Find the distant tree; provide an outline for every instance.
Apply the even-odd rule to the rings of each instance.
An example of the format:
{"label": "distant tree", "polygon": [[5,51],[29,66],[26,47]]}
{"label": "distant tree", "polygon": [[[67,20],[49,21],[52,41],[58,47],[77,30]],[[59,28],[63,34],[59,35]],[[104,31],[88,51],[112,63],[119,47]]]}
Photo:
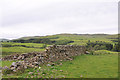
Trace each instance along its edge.
{"label": "distant tree", "polygon": [[120,52],[120,43],[118,43],[114,45],[113,51],[115,51]]}
{"label": "distant tree", "polygon": [[113,44],[105,42],[100,41],[92,42],[88,41],[87,45],[85,46],[89,49],[87,50],[91,49],[91,47],[95,49],[93,50],[112,50],[113,48]]}
{"label": "distant tree", "polygon": [[41,48],[42,49],[47,47],[46,43],[45,45],[44,43]]}

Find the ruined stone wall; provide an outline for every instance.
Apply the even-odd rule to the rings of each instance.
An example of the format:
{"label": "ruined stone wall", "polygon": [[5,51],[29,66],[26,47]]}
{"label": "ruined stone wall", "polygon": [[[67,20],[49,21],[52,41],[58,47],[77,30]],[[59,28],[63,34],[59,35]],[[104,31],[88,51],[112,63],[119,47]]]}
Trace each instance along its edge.
{"label": "ruined stone wall", "polygon": [[45,51],[41,52],[37,52],[39,53],[35,52],[29,53],[17,54],[6,56],[3,58],[1,59],[4,60],[23,60],[27,58],[31,58],[35,57],[39,55],[47,57],[50,61],[53,61],[61,59],[65,59],[69,57],[76,56],[77,55],[84,54],[86,50],[84,46],[72,45],[54,45],[47,47]]}
{"label": "ruined stone wall", "polygon": [[46,48],[46,52],[49,58],[49,60],[54,61],[62,60],[66,59],[70,59],[71,57],[79,55],[84,54],[86,50],[84,46],[72,45],[53,45],[51,46]]}
{"label": "ruined stone wall", "polygon": [[44,52],[36,53],[38,52],[31,52],[33,53],[29,53],[17,54],[11,55],[3,57],[2,60],[23,60],[27,58],[35,57],[35,56],[40,54]]}
{"label": "ruined stone wall", "polygon": [[36,67],[42,64],[46,64],[47,63],[51,64],[57,61],[66,60],[70,60],[74,59],[71,57],[83,54],[85,54],[86,50],[87,49],[83,46],[73,45],[53,45],[48,47],[47,47],[45,51],[44,52],[36,53],[29,53],[21,54],[17,55],[19,54],[4,57],[2,60],[23,60],[21,61],[15,62],[14,61],[10,67],[10,70],[16,71],[18,70],[25,69],[29,67]]}

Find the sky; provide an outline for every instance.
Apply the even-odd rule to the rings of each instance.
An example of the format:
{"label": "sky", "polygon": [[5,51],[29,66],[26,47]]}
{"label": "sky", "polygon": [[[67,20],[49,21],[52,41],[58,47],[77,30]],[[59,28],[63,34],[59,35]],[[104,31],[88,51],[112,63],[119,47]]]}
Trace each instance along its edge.
{"label": "sky", "polygon": [[14,39],[17,38],[29,36],[41,36],[58,34],[62,33],[66,33],[89,34],[95,34],[99,33],[112,34],[117,34],[118,32],[118,0],[1,0],[0,3],[0,38]]}

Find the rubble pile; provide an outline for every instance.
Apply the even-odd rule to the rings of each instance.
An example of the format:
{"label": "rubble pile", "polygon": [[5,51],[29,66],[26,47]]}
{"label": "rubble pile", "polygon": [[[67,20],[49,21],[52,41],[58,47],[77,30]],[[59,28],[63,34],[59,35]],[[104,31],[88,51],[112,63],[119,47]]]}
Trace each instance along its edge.
{"label": "rubble pile", "polygon": [[34,52],[30,53],[26,53],[20,54],[16,54],[8,56],[6,56],[3,58],[1,59],[4,60],[23,60],[27,58],[35,57],[37,55],[41,54],[41,51],[40,53]]}

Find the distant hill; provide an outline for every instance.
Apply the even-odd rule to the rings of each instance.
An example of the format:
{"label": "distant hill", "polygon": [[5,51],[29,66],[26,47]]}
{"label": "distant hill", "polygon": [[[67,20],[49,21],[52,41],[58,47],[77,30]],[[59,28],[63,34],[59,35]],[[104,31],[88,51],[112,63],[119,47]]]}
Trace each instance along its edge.
{"label": "distant hill", "polygon": [[[62,34],[58,34],[54,35],[40,36],[33,36],[23,37],[16,39],[13,40],[20,40],[18,39],[26,40],[31,39],[44,38],[54,38],[60,36],[58,37],[67,36],[71,37],[69,36],[73,37],[71,36],[82,37],[80,36],[89,37],[87,36],[91,37],[89,36],[94,37],[118,37],[118,34],[69,34],[66,33]],[[6,38],[5,40],[7,40]]]}
{"label": "distant hill", "polygon": [[2,41],[9,41],[9,39],[0,39],[0,43]]}
{"label": "distant hill", "polygon": [[[110,35],[112,34],[72,34],[64,33],[62,34],[51,35],[43,36],[34,36],[24,37],[18,38],[21,39],[26,40],[31,39],[44,38],[50,38],[60,36],[73,36],[78,35],[75,37],[77,37],[80,36],[78,37],[83,36],[92,36],[97,37],[95,36],[99,37],[103,36],[102,37],[108,36],[109,37],[117,37],[119,35],[115,34]],[[19,39],[17,39],[17,40],[18,40]]]}
{"label": "distant hill", "polygon": [[118,37],[118,35],[116,34],[111,34],[113,35],[109,34],[70,34],[65,33],[61,34],[52,35],[42,36],[35,36],[23,37],[18,39],[10,40],[13,42],[29,43],[37,43],[52,44],[82,44],[80,45],[84,44],[90,40],[93,41],[101,41],[110,42],[117,41]]}

